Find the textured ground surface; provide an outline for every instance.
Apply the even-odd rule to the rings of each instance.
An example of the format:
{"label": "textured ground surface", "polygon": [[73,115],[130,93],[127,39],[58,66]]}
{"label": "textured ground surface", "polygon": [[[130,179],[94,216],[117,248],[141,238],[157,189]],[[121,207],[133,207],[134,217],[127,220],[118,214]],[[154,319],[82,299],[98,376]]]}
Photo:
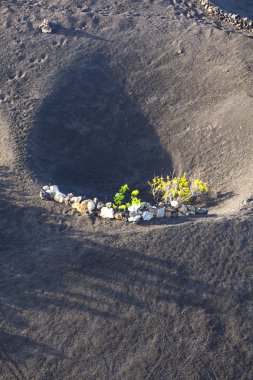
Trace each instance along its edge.
{"label": "textured ground surface", "polygon": [[[193,1],[80,1],[41,1],[0,1],[0,166],[0,379],[253,379],[252,314],[253,310],[252,213],[239,212],[241,201],[252,194],[253,100],[252,96],[253,38],[222,25],[219,29]],[[154,175],[174,171],[181,174],[184,170],[205,180],[221,194],[207,218],[181,218],[147,223],[139,226],[96,220],[75,214],[64,206],[40,201],[38,194],[41,183],[53,182],[66,191],[73,191],[106,198],[124,182],[146,189],[145,182]],[[57,24],[54,34],[46,35],[39,32],[38,26],[45,17]],[[217,5],[237,11],[233,3],[217,1]],[[245,2],[240,2],[245,12],[253,12]]]}

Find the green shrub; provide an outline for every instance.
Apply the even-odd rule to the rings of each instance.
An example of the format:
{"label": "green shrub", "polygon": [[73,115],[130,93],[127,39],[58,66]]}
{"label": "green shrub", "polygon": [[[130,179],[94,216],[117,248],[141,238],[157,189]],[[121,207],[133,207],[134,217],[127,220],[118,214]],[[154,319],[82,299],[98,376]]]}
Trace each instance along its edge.
{"label": "green shrub", "polygon": [[139,192],[139,190],[133,190],[132,192],[127,184],[124,184],[114,196],[113,201],[113,206],[114,208],[118,208],[120,210],[124,210],[134,204],[140,204],[142,199],[138,198]]}
{"label": "green shrub", "polygon": [[151,192],[156,203],[163,202],[167,204],[176,199],[179,202],[189,202],[191,198],[204,193],[208,192],[207,184],[198,179],[194,179],[193,181],[189,181],[186,177],[186,173],[181,177],[172,177],[166,176],[165,178],[162,176],[157,176],[152,179],[151,182],[148,182],[151,188]]}

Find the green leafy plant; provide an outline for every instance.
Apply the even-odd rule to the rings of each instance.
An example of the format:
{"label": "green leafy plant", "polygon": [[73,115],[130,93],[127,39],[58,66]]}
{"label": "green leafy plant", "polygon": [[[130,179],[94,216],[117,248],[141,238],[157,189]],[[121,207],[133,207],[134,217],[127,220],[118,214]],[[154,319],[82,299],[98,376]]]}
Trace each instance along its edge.
{"label": "green leafy plant", "polygon": [[113,201],[113,206],[114,208],[118,208],[120,210],[124,210],[134,204],[140,204],[142,200],[138,197],[139,193],[139,190],[133,190],[132,192],[127,184],[124,184],[114,196]]}
{"label": "green leafy plant", "polygon": [[149,183],[154,200],[158,203],[163,202],[167,204],[176,199],[179,202],[189,202],[191,198],[204,193],[208,192],[207,184],[198,179],[194,179],[193,181],[189,181],[186,176],[185,172],[182,177],[174,177],[166,176],[165,178],[162,176],[157,176],[152,179]]}

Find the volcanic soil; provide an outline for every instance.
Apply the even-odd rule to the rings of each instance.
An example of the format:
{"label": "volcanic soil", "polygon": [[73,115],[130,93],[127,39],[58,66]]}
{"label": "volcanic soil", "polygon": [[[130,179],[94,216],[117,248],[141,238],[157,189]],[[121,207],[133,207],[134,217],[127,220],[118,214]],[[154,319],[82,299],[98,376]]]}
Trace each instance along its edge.
{"label": "volcanic soil", "polygon": [[[252,210],[241,210],[242,202],[253,194],[253,129],[253,34],[237,31],[233,27],[214,22],[195,1],[124,0],[120,1],[82,0],[11,0],[0,2],[0,249],[0,379],[79,379],[173,379],[228,380],[253,378],[253,260]],[[64,205],[40,200],[39,191],[42,185],[54,182],[63,191],[109,200],[118,187],[125,183],[140,189],[143,195],[147,193],[147,181],[155,175],[185,172],[208,182],[213,194],[207,217],[183,217],[151,221],[137,225],[91,218],[78,214]],[[53,23],[54,33],[42,34],[38,27],[45,17]],[[251,12],[248,1],[240,3],[244,13]],[[219,5],[233,10],[233,3],[223,0]]]}

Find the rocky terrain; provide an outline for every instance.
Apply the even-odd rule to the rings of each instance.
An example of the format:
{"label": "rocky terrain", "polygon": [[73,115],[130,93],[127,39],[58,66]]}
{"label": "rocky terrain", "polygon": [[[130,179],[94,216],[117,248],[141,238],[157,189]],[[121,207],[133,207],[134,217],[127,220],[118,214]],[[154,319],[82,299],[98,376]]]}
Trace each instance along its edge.
{"label": "rocky terrain", "polygon": [[[22,379],[253,379],[252,314],[253,185],[252,181],[253,109],[252,55],[253,43],[250,20],[253,10],[250,2],[215,1],[101,0],[0,1],[0,182],[0,379]],[[63,191],[101,198],[106,203],[124,182],[139,189],[142,194],[147,194],[147,183],[153,176],[174,172],[180,175],[185,171],[188,175],[206,180],[215,195],[210,204],[208,215],[155,219],[137,225],[82,215],[64,205],[42,201],[39,196],[41,187],[49,183],[58,185]]]}

